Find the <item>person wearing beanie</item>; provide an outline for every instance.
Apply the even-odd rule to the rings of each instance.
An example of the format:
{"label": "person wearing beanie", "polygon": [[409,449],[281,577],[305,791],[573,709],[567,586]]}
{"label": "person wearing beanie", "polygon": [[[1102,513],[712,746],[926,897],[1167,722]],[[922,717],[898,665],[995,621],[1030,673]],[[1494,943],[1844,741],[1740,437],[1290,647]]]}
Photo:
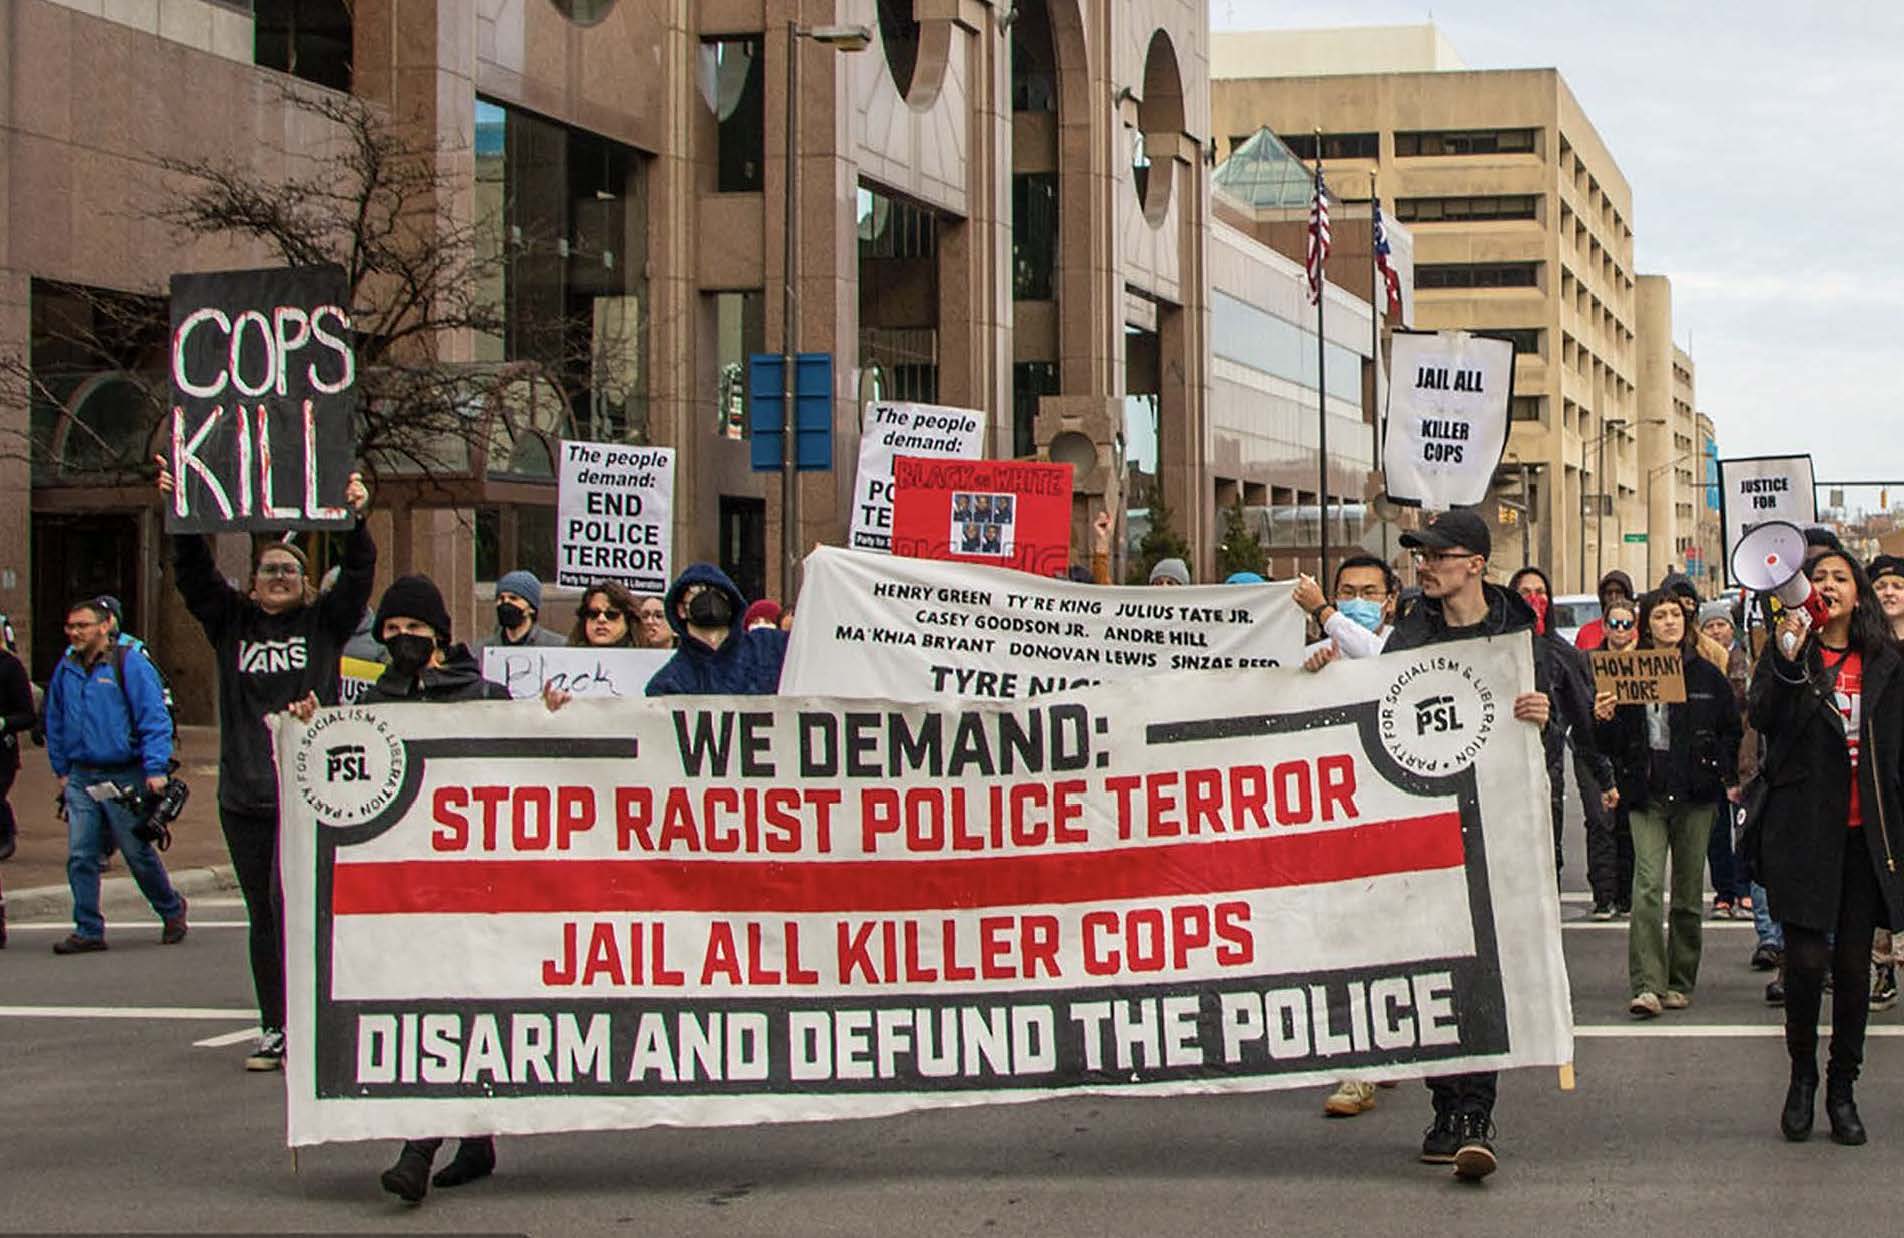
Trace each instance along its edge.
{"label": "person wearing beanie", "polygon": [[1182,558],[1171,557],[1160,560],[1150,570],[1147,583],[1152,586],[1164,586],[1179,587],[1191,585],[1192,579],[1187,565]]}
{"label": "person wearing beanie", "polygon": [[[1873,558],[1868,569],[1872,589],[1892,636],[1904,651],[1904,557],[1883,553]],[[1904,934],[1880,928],[1873,939],[1873,976],[1869,1004],[1872,1013],[1891,1009],[1898,1001],[1897,967],[1904,962]]]}
{"label": "person wearing beanie", "polygon": [[1893,638],[1904,643],[1904,557],[1882,553],[1872,559],[1868,568],[1873,591]]}
{"label": "person wearing beanie", "polygon": [[567,642],[562,635],[540,625],[538,621],[542,597],[542,584],[534,574],[526,570],[518,569],[501,575],[496,584],[495,599],[496,628],[477,642],[477,648],[496,647],[563,647]]}
{"label": "person wearing beanie", "polygon": [[757,628],[770,628],[778,631],[781,609],[778,603],[770,599],[762,599],[753,603],[747,608],[743,620],[743,631],[751,631]]}
{"label": "person wearing beanie", "polygon": [[1225,579],[1224,583],[1230,585],[1267,583],[1266,578],[1259,573],[1251,571],[1238,571],[1233,573]]}
{"label": "person wearing beanie", "polygon": [[[1732,827],[1733,811],[1730,803],[1717,804],[1707,855],[1712,886],[1714,890],[1713,915],[1717,918],[1753,918],[1755,905],[1751,884],[1735,852]],[[1698,606],[1696,615],[1700,649],[1724,650],[1726,657],[1725,672],[1741,717],[1745,714],[1747,685],[1750,675],[1750,659],[1737,643],[1731,601],[1721,596]],[[1739,786],[1749,779],[1756,765],[1742,741],[1738,766]]]}

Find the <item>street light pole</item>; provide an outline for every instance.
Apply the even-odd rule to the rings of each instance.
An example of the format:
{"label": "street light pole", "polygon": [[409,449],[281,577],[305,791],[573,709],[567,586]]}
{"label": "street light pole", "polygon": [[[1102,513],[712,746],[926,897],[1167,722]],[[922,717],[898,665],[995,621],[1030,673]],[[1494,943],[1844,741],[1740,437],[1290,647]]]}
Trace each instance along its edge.
{"label": "street light pole", "polygon": [[[1656,477],[1673,468],[1679,463],[1693,456],[1704,454],[1700,450],[1696,449],[1682,453],[1673,459],[1649,469],[1646,478],[1646,515],[1648,527],[1646,580],[1653,580],[1653,535],[1655,531],[1652,511],[1651,498]],[[1675,515],[1672,525],[1677,530],[1676,502]]]}
{"label": "street light pole", "polygon": [[1596,466],[1595,518],[1596,560],[1596,582],[1605,576],[1604,563],[1605,559],[1603,529],[1607,493],[1605,489],[1606,481],[1604,461],[1606,440],[1613,429],[1626,427],[1627,421],[1622,418],[1605,418],[1602,422],[1602,431],[1598,439],[1598,458]]}
{"label": "street light pole", "polygon": [[799,41],[804,38],[842,52],[862,52],[871,43],[872,29],[864,25],[801,26],[795,18],[787,22],[785,111],[786,115],[785,223],[783,263],[784,286],[782,346],[783,361],[782,482],[782,594],[787,605],[793,605],[797,599],[802,554],[796,406],[799,309],[798,272],[799,211],[798,170]]}

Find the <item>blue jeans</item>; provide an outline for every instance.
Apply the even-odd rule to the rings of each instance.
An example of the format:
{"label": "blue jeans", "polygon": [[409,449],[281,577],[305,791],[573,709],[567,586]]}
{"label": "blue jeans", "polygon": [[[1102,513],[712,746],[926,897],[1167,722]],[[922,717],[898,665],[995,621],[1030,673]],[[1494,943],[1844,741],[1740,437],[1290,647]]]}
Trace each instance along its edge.
{"label": "blue jeans", "polygon": [[113,770],[74,767],[70,772],[64,794],[68,823],[68,876],[74,902],[74,918],[77,935],[100,940],[105,936],[105,923],[100,908],[100,872],[103,835],[110,830],[138,886],[155,913],[164,921],[183,915],[186,903],[173,887],[155,848],[131,834],[136,821],[131,812],[116,801],[95,801],[85,788],[107,780],[122,787],[135,787],[143,783],[143,775],[137,767]]}
{"label": "blue jeans", "polygon": [[1753,903],[1753,913],[1758,944],[1770,946],[1783,952],[1785,942],[1782,926],[1771,918],[1766,890],[1755,881],[1749,888]]}

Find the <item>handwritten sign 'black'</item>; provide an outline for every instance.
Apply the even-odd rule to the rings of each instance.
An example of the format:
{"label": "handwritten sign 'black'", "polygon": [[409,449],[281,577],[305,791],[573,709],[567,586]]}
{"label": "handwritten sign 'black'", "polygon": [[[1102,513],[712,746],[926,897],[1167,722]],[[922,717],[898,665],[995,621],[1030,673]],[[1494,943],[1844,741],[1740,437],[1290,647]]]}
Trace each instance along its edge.
{"label": "handwritten sign 'black'", "polygon": [[339,267],[324,266],[176,275],[171,280],[171,399],[163,448],[176,488],[165,514],[168,532],[269,531],[347,526],[352,520],[343,498],[355,457],[354,424],[359,396],[346,278]]}

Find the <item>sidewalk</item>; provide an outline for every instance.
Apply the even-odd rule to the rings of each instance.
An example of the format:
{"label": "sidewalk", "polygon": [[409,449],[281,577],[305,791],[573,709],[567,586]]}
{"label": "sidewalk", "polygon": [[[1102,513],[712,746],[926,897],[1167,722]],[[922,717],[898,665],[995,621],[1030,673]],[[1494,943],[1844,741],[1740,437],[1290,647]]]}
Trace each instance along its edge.
{"label": "sidewalk", "polygon": [[[22,743],[22,768],[9,797],[18,822],[18,847],[13,859],[0,864],[0,888],[4,888],[9,919],[21,922],[70,915],[71,899],[66,876],[66,832],[54,809],[59,784],[50,769],[44,749]],[[180,771],[192,793],[173,830],[173,845],[162,857],[176,887],[187,896],[235,887],[217,815],[219,733],[216,727],[181,727],[179,751]],[[102,883],[102,904],[109,913],[145,907],[122,861],[115,858]]]}

